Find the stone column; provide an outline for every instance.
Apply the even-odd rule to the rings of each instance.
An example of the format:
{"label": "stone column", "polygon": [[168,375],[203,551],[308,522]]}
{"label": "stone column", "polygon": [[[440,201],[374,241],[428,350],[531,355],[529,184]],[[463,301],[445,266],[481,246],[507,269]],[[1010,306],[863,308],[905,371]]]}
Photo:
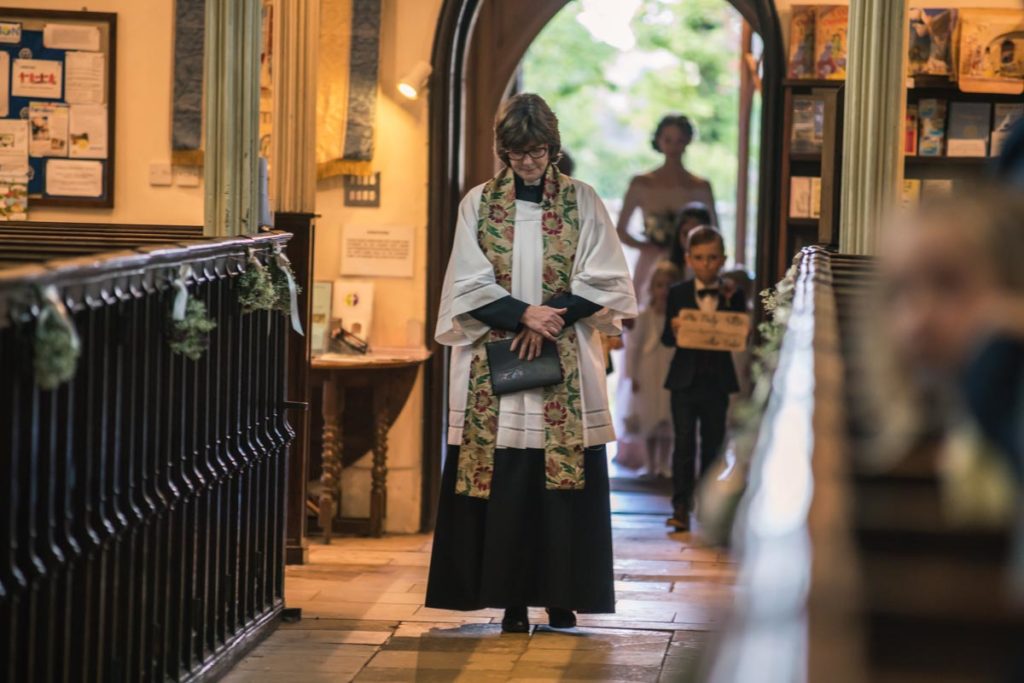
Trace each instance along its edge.
{"label": "stone column", "polygon": [[875,250],[879,226],[887,209],[898,199],[903,176],[903,141],[905,102],[905,63],[908,14],[906,0],[858,0],[850,3],[850,18],[848,38],[848,60],[845,103],[839,249],[845,253],[872,254]]}
{"label": "stone column", "polygon": [[224,236],[256,233],[259,226],[259,163],[258,159],[259,71],[261,36],[261,0],[207,0],[205,34],[205,151],[204,155],[205,231],[208,236]]}
{"label": "stone column", "polygon": [[277,0],[274,17],[274,109],[271,154],[270,192],[274,212],[314,213],[316,192],[316,88],[319,35],[319,0]]}

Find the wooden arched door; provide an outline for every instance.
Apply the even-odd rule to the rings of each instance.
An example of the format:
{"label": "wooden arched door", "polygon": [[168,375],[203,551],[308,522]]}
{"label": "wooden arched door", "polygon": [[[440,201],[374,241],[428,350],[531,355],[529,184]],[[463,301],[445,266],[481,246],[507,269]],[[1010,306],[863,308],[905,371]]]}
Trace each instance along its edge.
{"label": "wooden arched door", "polygon": [[[569,0],[445,0],[439,16],[432,56],[433,73],[430,91],[430,122],[427,303],[426,344],[436,351],[425,369],[422,518],[424,531],[432,528],[445,438],[447,355],[432,341],[444,272],[452,242],[458,205],[466,182],[481,175],[493,158],[489,146],[464,155],[463,142],[482,126],[488,128],[521,59],[538,33]],[[782,79],[786,70],[781,31],[773,0],[728,0],[762,38],[764,49],[757,239],[759,283],[775,281],[773,254],[777,252],[779,185],[782,145]],[[475,37],[479,43],[499,41],[498,50],[489,50],[485,60],[471,54]]]}

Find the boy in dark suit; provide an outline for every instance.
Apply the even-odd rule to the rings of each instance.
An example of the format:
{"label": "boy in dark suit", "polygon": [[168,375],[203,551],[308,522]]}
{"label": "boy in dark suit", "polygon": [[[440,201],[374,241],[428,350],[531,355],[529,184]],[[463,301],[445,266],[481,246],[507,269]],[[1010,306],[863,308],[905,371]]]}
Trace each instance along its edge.
{"label": "boy in dark suit", "polygon": [[[726,435],[726,418],[730,395],[740,388],[730,352],[676,348],[664,386],[671,391],[671,403],[675,440],[673,456],[673,517],[666,522],[680,531],[688,531],[694,493],[698,427],[700,436],[700,472],[706,472],[721,449]],[[686,260],[696,277],[675,285],[669,291],[662,341],[666,346],[676,347],[677,317],[681,309],[696,309],[706,312],[724,311],[747,312],[744,292],[721,280],[719,274],[725,262],[724,242],[720,233],[709,226],[697,226],[688,235]]]}

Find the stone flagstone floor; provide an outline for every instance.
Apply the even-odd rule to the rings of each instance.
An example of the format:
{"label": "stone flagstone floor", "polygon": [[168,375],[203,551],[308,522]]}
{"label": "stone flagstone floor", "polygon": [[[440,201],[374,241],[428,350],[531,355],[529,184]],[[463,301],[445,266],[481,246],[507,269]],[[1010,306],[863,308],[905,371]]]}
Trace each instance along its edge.
{"label": "stone flagstone floor", "polygon": [[700,657],[733,595],[734,571],[725,552],[699,547],[690,534],[667,534],[663,514],[648,514],[664,504],[649,494],[615,493],[613,522],[617,603],[614,615],[580,615],[577,629],[557,632],[548,628],[543,610],[531,610],[531,622],[537,624],[531,634],[503,635],[500,631],[501,609],[461,612],[424,608],[423,603],[431,543],[427,535],[335,539],[329,547],[311,539],[310,564],[287,569],[286,605],[302,608],[302,621],[283,625],[235,667],[224,680],[229,683],[383,681],[694,681]]}

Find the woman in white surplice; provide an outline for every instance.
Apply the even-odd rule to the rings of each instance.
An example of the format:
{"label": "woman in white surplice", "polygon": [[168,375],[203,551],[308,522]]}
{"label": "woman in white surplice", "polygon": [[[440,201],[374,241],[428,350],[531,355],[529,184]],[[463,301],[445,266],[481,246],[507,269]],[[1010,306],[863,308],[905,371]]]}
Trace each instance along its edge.
{"label": "woman in white surplice", "polygon": [[[614,597],[608,479],[605,444],[616,439],[608,407],[602,334],[619,335],[622,319],[637,315],[633,286],[614,226],[594,189],[559,172],[554,163],[561,149],[556,117],[540,96],[524,93],[508,100],[495,124],[495,148],[507,167],[489,182],[470,191],[461,203],[452,254],[445,279],[436,332],[436,341],[452,347],[449,390],[448,445],[426,599],[426,606],[462,610],[504,607],[503,631],[528,631],[527,607],[547,607],[549,624],[559,629],[575,626],[577,612],[614,612]],[[563,380],[511,393],[494,394],[485,343],[509,339],[524,369],[545,350],[558,354]]]}

